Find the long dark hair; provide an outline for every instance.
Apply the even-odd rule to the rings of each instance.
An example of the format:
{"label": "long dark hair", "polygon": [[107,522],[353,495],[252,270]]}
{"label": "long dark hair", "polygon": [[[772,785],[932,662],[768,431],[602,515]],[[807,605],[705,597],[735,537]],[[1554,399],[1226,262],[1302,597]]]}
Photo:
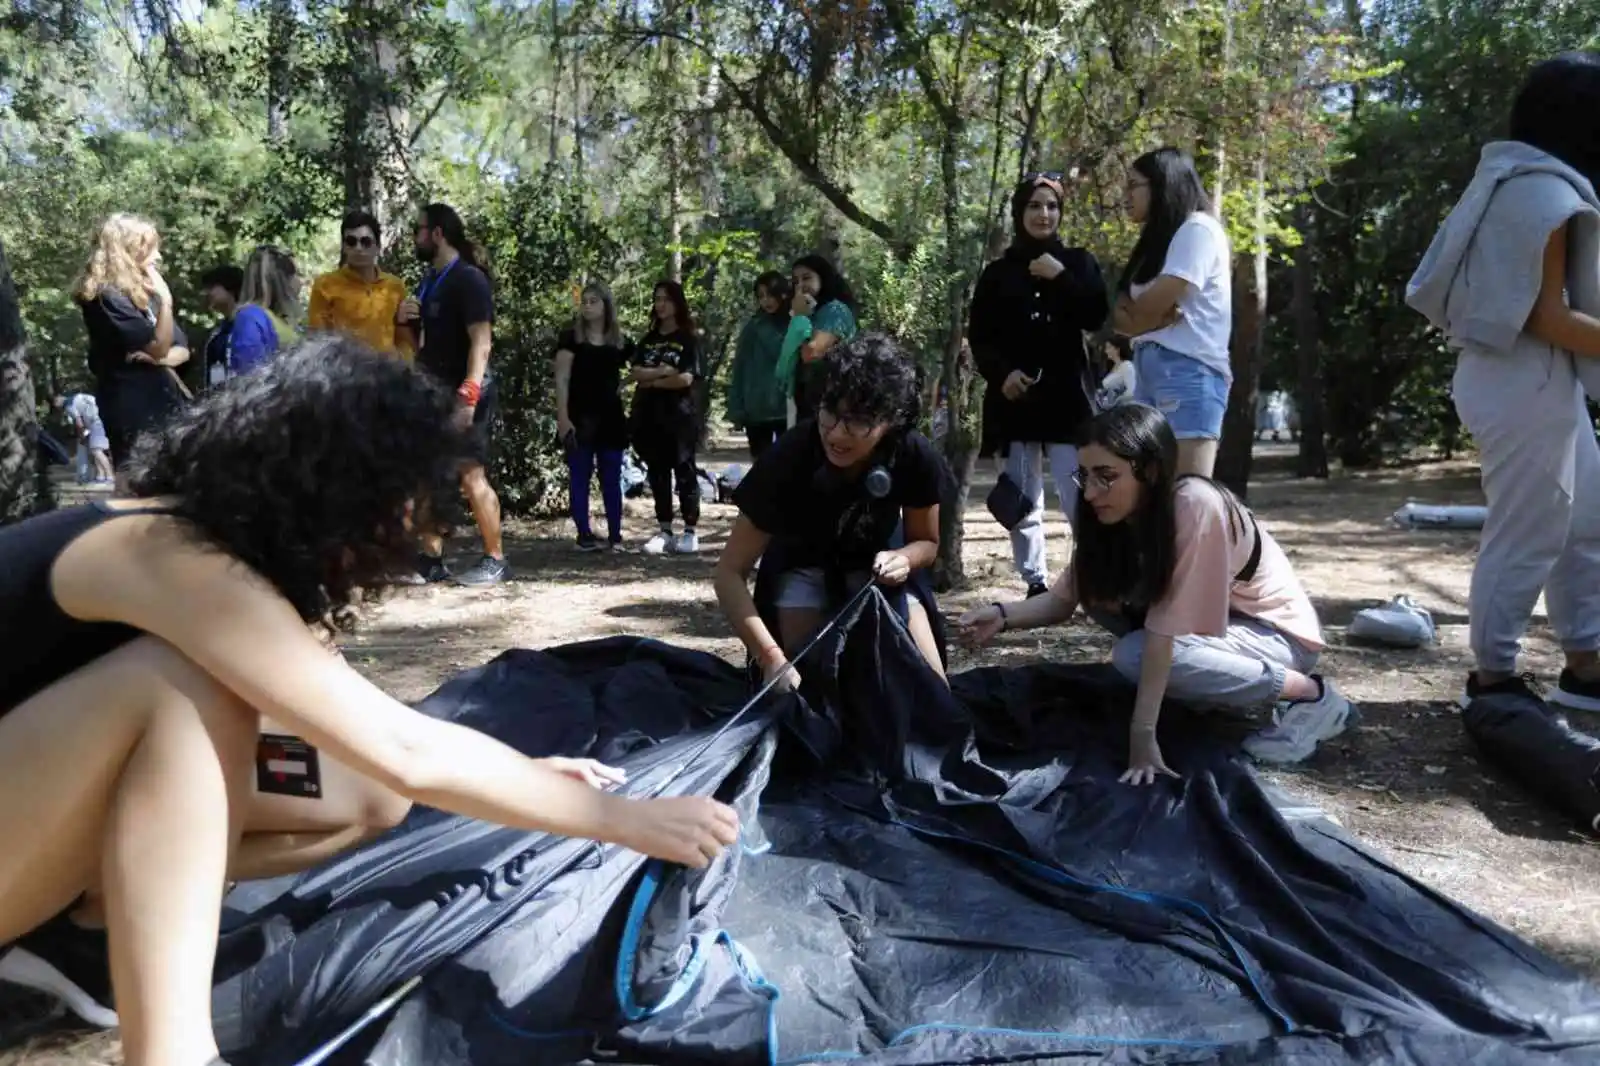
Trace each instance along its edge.
{"label": "long dark hair", "polygon": [[440,230],[446,240],[459,254],[462,260],[489,276],[489,267],[483,250],[468,238],[462,218],[453,208],[446,204],[435,202],[425,206],[422,210],[428,228]]}
{"label": "long dark hair", "polygon": [[1138,157],[1131,168],[1149,182],[1149,211],[1118,287],[1125,291],[1134,283],[1143,284],[1152,281],[1161,271],[1173,236],[1193,213],[1210,210],[1211,205],[1193,160],[1175,147],[1164,147]]}
{"label": "long dark hair", "polygon": [[[760,295],[763,290],[782,303],[788,301],[792,295],[790,288],[790,279],[776,270],[767,270],[760,274],[756,279],[753,285],[753,294],[759,299]],[[781,312],[786,318],[789,310],[785,307]]]}
{"label": "long dark hair", "polygon": [[679,282],[668,279],[664,279],[657,282],[652,291],[652,305],[650,319],[650,330],[659,333],[660,326],[654,307],[655,297],[664,290],[675,307],[676,330],[680,335],[692,337],[695,333],[695,325],[688,305],[683,287]]}
{"label": "long dark hair", "polygon": [[1509,124],[1509,137],[1537,148],[1565,162],[1600,187],[1600,50],[1589,49],[1565,52],[1540,63],[1531,70],[1514,103]]}
{"label": "long dark hair", "polygon": [[[1096,445],[1129,462],[1143,490],[1137,512],[1128,520],[1113,526],[1102,524],[1084,495],[1079,497],[1073,529],[1076,544],[1073,567],[1079,600],[1084,604],[1120,603],[1135,599],[1148,606],[1162,599],[1169,592],[1177,554],[1176,537],[1177,441],[1165,417],[1157,409],[1135,402],[1112,407],[1091,418],[1081,430],[1080,447]],[[1237,539],[1244,529],[1244,506],[1224,487],[1202,477],[1222,498],[1227,511],[1230,535]]]}
{"label": "long dark hair", "polygon": [[849,284],[829,260],[819,255],[811,254],[795,259],[791,268],[804,267],[817,274],[820,282],[819,291],[816,298],[818,307],[836,299],[854,312],[858,310],[856,298]]}

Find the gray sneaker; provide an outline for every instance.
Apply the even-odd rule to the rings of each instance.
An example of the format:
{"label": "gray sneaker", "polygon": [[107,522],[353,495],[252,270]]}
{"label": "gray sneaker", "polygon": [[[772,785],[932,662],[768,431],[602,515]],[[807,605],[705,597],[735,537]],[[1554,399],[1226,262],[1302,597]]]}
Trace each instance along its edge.
{"label": "gray sneaker", "polygon": [[1280,703],[1274,712],[1275,724],[1248,737],[1241,744],[1246,753],[1258,761],[1285,764],[1302,762],[1313,754],[1320,743],[1339,735],[1359,717],[1354,707],[1331,683],[1313,674],[1321,687],[1321,695],[1315,700]]}

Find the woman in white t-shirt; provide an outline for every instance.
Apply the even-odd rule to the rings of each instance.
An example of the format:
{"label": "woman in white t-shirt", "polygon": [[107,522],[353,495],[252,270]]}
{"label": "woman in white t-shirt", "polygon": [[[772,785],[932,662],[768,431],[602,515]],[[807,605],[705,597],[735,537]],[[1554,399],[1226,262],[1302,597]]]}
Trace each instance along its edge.
{"label": "woman in white t-shirt", "polygon": [[1123,275],[1113,317],[1115,331],[1133,339],[1138,401],[1161,410],[1178,438],[1180,472],[1211,476],[1232,380],[1229,352],[1231,325],[1231,253],[1226,233],[1214,215],[1193,161],[1175,148],[1162,148],[1135,159],[1128,177],[1126,204],[1131,219],[1143,227]]}

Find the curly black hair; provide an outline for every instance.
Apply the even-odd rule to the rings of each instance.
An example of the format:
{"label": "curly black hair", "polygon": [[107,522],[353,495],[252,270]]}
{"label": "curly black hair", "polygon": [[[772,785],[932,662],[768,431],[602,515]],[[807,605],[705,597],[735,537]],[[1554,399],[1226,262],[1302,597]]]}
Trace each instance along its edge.
{"label": "curly black hair", "polygon": [[820,407],[841,417],[887,424],[902,429],[916,425],[920,411],[920,391],[916,363],[895,338],[882,332],[872,331],[859,334],[850,341],[830,349],[825,360],[826,367],[821,389]]}
{"label": "curly black hair", "polygon": [[264,576],[307,622],[348,629],[357,588],[381,586],[415,558],[415,533],[407,529],[407,504],[426,515],[459,496],[459,465],[471,452],[469,434],[453,425],[454,397],[425,373],[342,336],[322,335],[308,339],[253,374],[235,379],[201,399],[160,433],[143,437],[134,451],[130,486],[135,497],[174,497],[174,513],[192,523],[200,534]]}

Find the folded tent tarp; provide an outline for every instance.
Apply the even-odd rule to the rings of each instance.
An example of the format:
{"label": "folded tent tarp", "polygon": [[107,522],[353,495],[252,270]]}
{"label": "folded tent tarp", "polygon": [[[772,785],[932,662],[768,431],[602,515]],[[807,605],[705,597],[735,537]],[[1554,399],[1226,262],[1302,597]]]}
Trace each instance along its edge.
{"label": "folded tent tarp", "polygon": [[1566,716],[1531,692],[1510,690],[1483,694],[1471,700],[1461,715],[1463,727],[1476,743],[1485,759],[1530,792],[1548,801],[1587,830],[1600,829],[1600,738],[1574,728]]}
{"label": "folded tent tarp", "polygon": [[[1054,666],[976,670],[955,677],[950,692],[924,668],[897,617],[873,594],[807,671],[819,684],[810,705],[787,696],[763,702],[671,782],[671,792],[715,793],[740,807],[745,840],[706,872],[683,871],[613,848],[512,831],[420,809],[384,839],[298,879],[241,886],[229,898],[214,999],[220,1044],[236,1066],[287,1066],[313,1050],[403,980],[424,973],[423,985],[335,1060],[397,1066],[490,1066],[572,1062],[773,1064],[849,1060],[915,1064],[984,1062],[1513,1064],[1600,1061],[1600,992],[1554,959],[1388,867],[1326,821],[1287,822],[1227,744],[1173,717],[1163,748],[1184,779],[1141,789],[1119,784],[1129,694],[1100,670]],[[588,754],[627,768],[630,791],[648,793],[672,776],[749,692],[744,673],[712,657],[644,640],[617,638],[539,651],[513,651],[446,684],[423,705],[535,754]]]}

